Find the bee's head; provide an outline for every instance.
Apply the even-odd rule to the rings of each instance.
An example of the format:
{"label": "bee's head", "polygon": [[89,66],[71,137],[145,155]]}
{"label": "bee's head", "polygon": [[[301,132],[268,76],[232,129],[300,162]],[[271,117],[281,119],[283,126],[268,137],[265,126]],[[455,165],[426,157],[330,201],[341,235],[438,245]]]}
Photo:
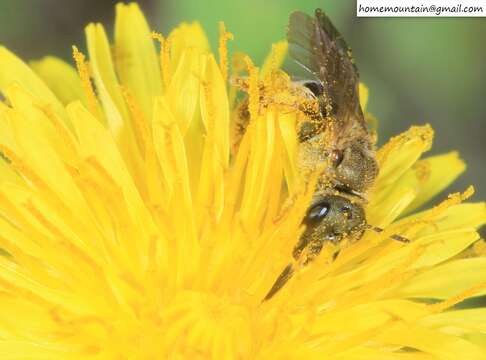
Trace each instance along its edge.
{"label": "bee's head", "polygon": [[365,212],[361,205],[343,196],[337,195],[317,195],[308,210],[303,222],[307,226],[297,246],[294,250],[294,257],[297,258],[306,246],[314,241],[320,241],[324,242],[329,241],[337,243],[347,236],[352,236],[360,234],[365,230],[366,224]]}

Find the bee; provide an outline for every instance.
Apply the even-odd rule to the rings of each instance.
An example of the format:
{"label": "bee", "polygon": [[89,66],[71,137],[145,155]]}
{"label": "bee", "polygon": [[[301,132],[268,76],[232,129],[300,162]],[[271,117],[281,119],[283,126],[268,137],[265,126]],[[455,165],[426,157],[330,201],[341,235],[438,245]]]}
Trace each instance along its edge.
{"label": "bee", "polygon": [[[298,128],[299,143],[297,163],[300,173],[309,174],[323,168],[315,189],[311,203],[303,220],[305,229],[294,249],[292,254],[294,261],[285,268],[263,300],[268,300],[280,290],[296,271],[296,264],[306,265],[317,257],[326,243],[338,244],[346,238],[356,242],[366,230],[382,231],[382,229],[371,226],[366,221],[365,206],[368,192],[377,177],[379,170],[374,145],[373,137],[368,128],[359,101],[359,75],[350,50],[343,38],[322,10],[316,9],[313,17],[301,12],[295,12],[290,15],[287,36],[290,57],[306,72],[308,79],[297,83],[307,98],[315,100],[318,105],[316,110],[301,110],[305,116]],[[403,242],[409,241],[398,235],[391,235],[392,239]]]}

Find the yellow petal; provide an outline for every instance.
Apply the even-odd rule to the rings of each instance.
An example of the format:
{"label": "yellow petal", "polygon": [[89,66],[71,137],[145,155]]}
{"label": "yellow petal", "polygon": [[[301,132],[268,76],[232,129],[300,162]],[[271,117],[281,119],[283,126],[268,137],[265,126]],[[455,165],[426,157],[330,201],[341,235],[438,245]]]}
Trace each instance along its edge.
{"label": "yellow petal", "polygon": [[474,332],[478,331],[482,332],[486,332],[486,310],[483,308],[472,308],[474,309],[454,310],[428,316],[421,320],[420,324],[428,327],[443,328],[449,328],[454,327],[459,329],[463,332]]}
{"label": "yellow petal", "polygon": [[368,102],[369,94],[369,90],[367,86],[363,83],[361,83],[360,82],[359,87],[360,104],[363,111],[363,112],[367,110],[366,109]]}
{"label": "yellow petal", "polygon": [[196,107],[199,101],[200,86],[200,82],[205,65],[205,57],[199,54],[198,51],[192,48],[188,48],[183,53],[179,65],[172,78],[166,95],[172,111],[184,137],[194,118]]}
{"label": "yellow petal", "polygon": [[486,354],[483,349],[467,341],[460,338],[435,331],[425,328],[404,323],[400,323],[390,327],[381,333],[375,340],[378,341],[384,341],[385,343],[406,346],[417,349],[435,356],[439,359],[449,360],[453,360],[457,359],[457,354],[461,354],[465,359],[486,359]]}
{"label": "yellow petal", "polygon": [[127,127],[128,114],[118,82],[115,72],[111,56],[110,46],[104,29],[101,24],[90,24],[85,29],[90,62],[94,80],[98,91],[98,95],[105,111],[108,125],[113,134],[117,136],[124,130],[123,127]]}
{"label": "yellow petal", "polygon": [[299,178],[298,171],[296,166],[297,148],[298,147],[296,130],[296,114],[279,114],[278,124],[279,126],[279,135],[281,136],[285,151],[282,151],[284,169],[287,186],[290,194],[295,194],[298,187]]}
{"label": "yellow petal", "polygon": [[0,91],[5,92],[8,86],[15,82],[17,83],[27,90],[46,105],[52,106],[54,112],[61,118],[66,121],[67,117],[64,108],[61,103],[51,90],[46,85],[33,71],[30,67],[29,67],[12,53],[4,47],[0,47],[0,70]]}
{"label": "yellow petal", "polygon": [[405,173],[418,159],[424,152],[430,149],[433,136],[433,131],[429,125],[418,127],[412,127],[407,131],[393,138],[379,150],[377,156],[380,167],[380,171],[375,186],[376,189],[383,189],[388,185],[392,183]]}
{"label": "yellow petal", "polygon": [[65,162],[73,166],[77,159],[75,139],[72,134],[63,121],[58,118],[54,113],[50,112],[50,109],[44,107],[31,95],[17,85],[11,85],[6,91],[9,100],[14,110],[21,114],[25,120],[29,122],[31,126],[37,128],[36,133],[49,143],[53,147],[60,158]]}
{"label": "yellow petal", "polygon": [[115,34],[115,49],[116,67],[122,84],[127,87],[132,91],[144,114],[148,119],[152,112],[153,102],[153,97],[161,94],[162,87],[160,69],[157,56],[148,25],[139,7],[135,2],[127,5],[120,3],[116,7]]}
{"label": "yellow petal", "polygon": [[204,84],[201,88],[201,104],[200,102],[202,120],[205,126],[207,131],[210,131],[209,122],[213,123],[211,131],[214,131],[214,138],[217,142],[217,147],[222,163],[224,167],[228,166],[229,158],[229,108],[227,92],[225,83],[219,68],[213,56],[209,56],[205,67]]}
{"label": "yellow petal", "polygon": [[[470,259],[465,259],[455,260],[435,267],[415,277],[401,287],[399,292],[400,296],[445,299],[458,294],[478,284],[483,283],[486,276],[486,258],[474,258]],[[486,294],[484,290],[475,295]]]}
{"label": "yellow petal", "polygon": [[192,23],[182,23],[171,32],[167,39],[170,41],[171,65],[172,69],[178,69],[183,53],[188,49],[195,49],[200,54],[204,54],[210,50],[209,43],[205,33],[201,26],[197,21]]}
{"label": "yellow petal", "polygon": [[459,175],[463,173],[466,167],[465,163],[460,159],[457,152],[451,152],[446,154],[430,157],[419,161],[409,170],[415,174],[419,181],[417,196],[405,211],[407,213],[412,211],[418,208],[422,205],[426,203],[436,195],[451,184]]}
{"label": "yellow petal", "polygon": [[81,84],[77,71],[69,64],[58,58],[50,56],[46,56],[40,60],[31,62],[30,65],[35,72],[46,84],[63,104],[78,100],[82,101],[86,106],[86,97]]}

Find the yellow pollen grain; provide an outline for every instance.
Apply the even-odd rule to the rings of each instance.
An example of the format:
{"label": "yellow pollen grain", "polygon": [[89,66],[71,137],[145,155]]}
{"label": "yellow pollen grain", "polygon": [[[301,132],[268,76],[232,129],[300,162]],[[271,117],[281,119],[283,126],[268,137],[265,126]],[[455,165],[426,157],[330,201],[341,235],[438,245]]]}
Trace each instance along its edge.
{"label": "yellow pollen grain", "polygon": [[76,63],[77,70],[81,81],[82,86],[87,98],[89,111],[94,115],[96,115],[98,105],[97,98],[90,79],[90,74],[88,66],[85,60],[85,55],[80,52],[76,46],[72,46],[73,53],[73,57]]}
{"label": "yellow pollen grain", "polygon": [[170,83],[172,75],[170,60],[170,38],[165,39],[162,34],[155,32],[151,33],[152,38],[158,41],[160,45],[160,50],[159,59],[161,72],[163,80],[165,86],[168,87]]}
{"label": "yellow pollen grain", "polygon": [[256,119],[258,116],[260,104],[260,99],[259,76],[259,69],[253,63],[251,59],[246,55],[244,59],[246,65],[249,76],[248,86],[249,102],[249,111],[252,119]]}
{"label": "yellow pollen grain", "polygon": [[228,40],[233,40],[233,34],[226,31],[225,25],[222,20],[219,24],[219,46],[218,48],[220,64],[221,73],[225,82],[227,81],[228,75],[228,53],[227,44]]}
{"label": "yellow pollen grain", "polygon": [[483,290],[486,289],[486,282],[485,282],[475,285],[468,289],[448,299],[438,303],[429,305],[432,312],[437,313],[441,312],[459,303],[468,298],[472,297],[476,295]]}

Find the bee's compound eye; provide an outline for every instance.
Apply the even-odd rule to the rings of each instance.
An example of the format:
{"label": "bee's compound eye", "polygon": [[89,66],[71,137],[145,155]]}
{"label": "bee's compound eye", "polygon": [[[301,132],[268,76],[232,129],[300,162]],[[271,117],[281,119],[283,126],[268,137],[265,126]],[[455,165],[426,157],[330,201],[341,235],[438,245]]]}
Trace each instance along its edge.
{"label": "bee's compound eye", "polygon": [[314,81],[309,81],[304,83],[304,86],[311,91],[314,96],[318,97],[322,94],[324,90],[323,86],[320,82]]}
{"label": "bee's compound eye", "polygon": [[327,202],[321,202],[311,207],[307,214],[306,218],[307,222],[315,222],[320,220],[326,217],[328,213],[330,208],[330,204]]}

